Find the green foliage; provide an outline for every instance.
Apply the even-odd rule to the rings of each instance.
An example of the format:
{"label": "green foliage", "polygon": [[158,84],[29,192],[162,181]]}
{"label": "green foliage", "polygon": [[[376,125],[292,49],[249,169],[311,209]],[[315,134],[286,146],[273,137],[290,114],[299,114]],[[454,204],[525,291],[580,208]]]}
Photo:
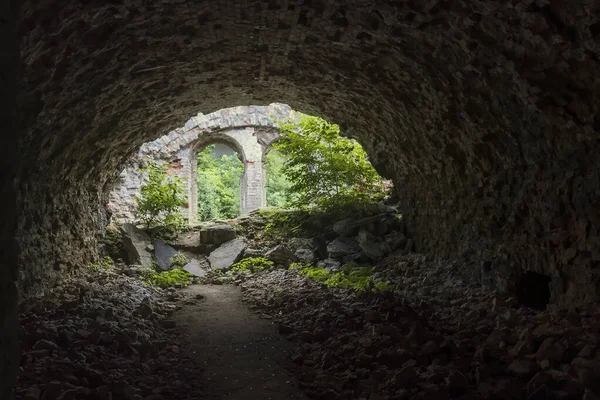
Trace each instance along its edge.
{"label": "green foliage", "polygon": [[194,276],[186,271],[182,269],[188,261],[186,257],[183,254],[179,253],[170,259],[173,264],[173,268],[170,270],[158,272],[159,268],[153,260],[153,268],[143,272],[142,276],[146,284],[152,286],[157,286],[163,288],[179,285],[186,286],[192,283]]}
{"label": "green foliage", "polygon": [[185,204],[185,193],[183,184],[179,177],[174,176],[170,176],[166,173],[167,167],[166,163],[148,162],[142,170],[143,173],[147,175],[147,181],[141,186],[140,193],[140,197],[136,197],[138,215],[148,228],[158,225],[166,227],[170,229],[179,229],[185,222],[178,208]]}
{"label": "green foliage", "polygon": [[368,291],[381,292],[390,290],[390,284],[386,281],[375,281],[374,274],[372,267],[365,266],[361,266],[355,263],[351,263],[345,264],[341,270],[336,272],[331,272],[322,267],[300,263],[294,263],[289,267],[302,275],[320,282],[329,287],[349,288],[359,292]]}
{"label": "green foliage", "polygon": [[263,229],[266,235],[275,238],[291,237],[300,236],[304,233],[304,225],[308,216],[308,212],[303,210],[264,209],[259,211],[261,215],[265,218],[266,223]]}
{"label": "green foliage", "polygon": [[118,228],[112,225],[109,225],[106,230],[104,236],[101,241],[102,247],[103,252],[108,255],[111,259],[116,260],[123,258],[122,236]]}
{"label": "green foliage", "polygon": [[238,216],[240,212],[240,178],[243,172],[244,168],[243,164],[236,155],[223,155],[219,158],[213,157],[212,153],[215,147],[214,145],[209,145],[202,151],[198,153],[198,216],[199,220],[204,221],[213,219],[234,218]]}
{"label": "green foliage", "polygon": [[249,257],[239,261],[233,265],[231,271],[235,273],[254,273],[264,271],[269,269],[275,266],[273,262],[263,257]]}
{"label": "green foliage", "polygon": [[170,259],[171,262],[173,266],[173,268],[177,268],[180,269],[184,267],[188,262],[188,261],[185,255],[181,253],[177,253],[175,256]]}
{"label": "green foliage", "polygon": [[366,153],[356,141],[341,136],[339,126],[328,122],[320,118],[297,113],[299,118],[276,122],[281,132],[281,139],[272,146],[283,155],[285,161],[282,170],[291,184],[287,189],[289,206],[303,208],[317,207],[326,210],[337,208],[341,206],[364,206],[382,199],[385,194],[383,180],[368,161]]}
{"label": "green foliage", "polygon": [[180,285],[186,286],[192,283],[193,279],[193,275],[181,269],[175,268],[177,269],[173,269],[159,273],[153,270],[148,271],[144,276],[146,284],[153,286],[157,286],[163,288],[175,286]]}
{"label": "green foliage", "polygon": [[282,154],[275,150],[270,150],[265,158],[267,202],[267,206],[279,208],[289,208],[289,201],[290,189],[292,184],[284,172],[283,168],[285,163],[285,159]]}
{"label": "green foliage", "polygon": [[95,263],[91,263],[89,267],[93,270],[96,271],[104,271],[112,269],[114,267],[114,263],[113,259],[109,256],[105,256],[97,262]]}

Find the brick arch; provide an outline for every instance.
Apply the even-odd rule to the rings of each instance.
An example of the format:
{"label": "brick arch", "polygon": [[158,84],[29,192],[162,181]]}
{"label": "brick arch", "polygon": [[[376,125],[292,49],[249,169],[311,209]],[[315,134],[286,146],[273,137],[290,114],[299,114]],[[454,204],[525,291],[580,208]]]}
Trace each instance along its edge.
{"label": "brick arch", "polygon": [[198,195],[197,178],[198,174],[197,161],[197,154],[210,144],[223,143],[229,146],[239,155],[244,167],[240,180],[240,214],[244,215],[253,210],[265,206],[262,202],[263,192],[266,190],[261,161],[256,155],[262,153],[262,147],[253,134],[253,128],[239,128],[233,127],[228,129],[222,129],[217,132],[203,135],[196,141],[191,143],[189,147],[189,156],[186,161],[189,166],[189,170],[183,178],[187,185],[188,207],[186,215],[191,224],[197,221],[198,203]]}
{"label": "brick arch", "polygon": [[151,142],[143,144],[134,157],[128,160],[119,180],[111,191],[109,206],[113,214],[113,219],[120,222],[130,221],[136,219],[135,206],[135,198],[143,181],[143,177],[138,168],[150,159],[166,161],[170,164],[170,172],[180,177],[186,186],[188,202],[186,209],[181,211],[190,222],[195,222],[197,214],[197,153],[210,143],[223,142],[232,147],[241,157],[245,169],[240,181],[241,189],[241,214],[245,214],[255,209],[266,206],[266,184],[263,163],[264,152],[279,136],[279,132],[274,125],[274,119],[284,119],[291,116],[292,111],[289,105],[274,103],[267,106],[240,106],[223,109],[206,115],[200,114],[188,120],[183,127],[174,130]]}

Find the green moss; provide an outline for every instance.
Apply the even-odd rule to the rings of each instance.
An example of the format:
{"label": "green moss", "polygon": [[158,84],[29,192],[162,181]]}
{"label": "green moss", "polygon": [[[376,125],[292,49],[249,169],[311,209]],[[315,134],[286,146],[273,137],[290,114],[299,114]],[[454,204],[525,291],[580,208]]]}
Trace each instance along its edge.
{"label": "green moss", "polygon": [[254,273],[264,271],[269,269],[275,266],[273,262],[263,257],[248,257],[236,263],[232,266],[231,272],[238,273]]}
{"label": "green moss", "polygon": [[104,237],[100,241],[102,247],[103,253],[107,255],[114,260],[117,260],[123,258],[122,236],[118,228],[110,224],[106,229]]}
{"label": "green moss", "polygon": [[152,286],[157,286],[163,288],[170,287],[178,285],[182,285],[186,286],[192,283],[193,275],[181,269],[174,269],[158,273],[155,271],[150,270],[145,276],[145,283]]}
{"label": "green moss", "polygon": [[381,292],[391,290],[391,285],[386,281],[375,281],[373,267],[361,266],[355,263],[349,263],[344,265],[340,271],[335,272],[331,272],[322,267],[306,264],[298,263],[294,263],[289,267],[302,275],[322,283],[328,287],[350,288],[357,291],[372,291]]}
{"label": "green moss", "polygon": [[305,232],[304,224],[307,218],[308,214],[306,211],[298,210],[285,210],[274,208],[269,209],[259,210],[260,214],[264,217],[266,222],[263,229],[266,235],[274,238],[289,237],[302,236]]}
{"label": "green moss", "polygon": [[173,264],[173,269],[166,271],[159,272],[159,267],[153,259],[153,268],[146,271],[142,274],[145,284],[152,286],[157,286],[163,288],[179,285],[187,286],[193,282],[193,275],[183,270],[183,266],[189,261],[187,259],[183,254],[179,253],[170,260]]}
{"label": "green moss", "polygon": [[97,271],[104,271],[109,270],[114,267],[114,263],[113,259],[109,256],[105,256],[97,262],[95,263],[91,263],[89,266],[92,270]]}

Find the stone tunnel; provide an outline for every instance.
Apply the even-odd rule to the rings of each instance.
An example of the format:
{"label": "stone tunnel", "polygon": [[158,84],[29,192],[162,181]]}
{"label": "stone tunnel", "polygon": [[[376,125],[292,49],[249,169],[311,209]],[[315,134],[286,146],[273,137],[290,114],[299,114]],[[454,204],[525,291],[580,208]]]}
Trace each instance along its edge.
{"label": "stone tunnel", "polygon": [[551,303],[571,309],[598,302],[600,291],[599,105],[600,5],[595,1],[570,2],[519,0],[504,2],[461,0],[355,2],[346,0],[193,1],[189,0],[141,1],[12,0],[2,4],[0,15],[2,157],[2,267],[0,271],[0,360],[0,399],[8,398],[18,365],[17,320],[18,293],[35,294],[97,256],[96,243],[104,229],[109,191],[124,165],[140,146],[181,125],[192,115],[239,105],[289,104],[295,110],[327,118],[363,144],[379,173],[394,180],[410,234],[418,252],[455,260],[465,276],[501,290],[513,291],[525,273],[539,273],[550,280]]}
{"label": "stone tunnel", "polygon": [[244,171],[240,180],[240,211],[242,215],[254,210],[266,207],[266,174],[264,159],[272,144],[280,136],[275,124],[277,120],[285,120],[293,117],[291,108],[283,104],[271,104],[267,107],[259,106],[241,106],[223,109],[207,115],[200,114],[188,120],[184,125],[153,141],[142,145],[137,153],[127,163],[109,196],[109,208],[113,222],[128,222],[137,220],[135,199],[139,194],[144,177],[140,170],[150,160],[168,163],[169,167],[168,173],[180,177],[185,188],[187,199],[187,207],[181,209],[182,215],[191,223],[197,222],[198,206],[198,196],[197,179],[198,175],[197,154],[207,145],[215,143],[224,143],[237,152],[244,166]]}

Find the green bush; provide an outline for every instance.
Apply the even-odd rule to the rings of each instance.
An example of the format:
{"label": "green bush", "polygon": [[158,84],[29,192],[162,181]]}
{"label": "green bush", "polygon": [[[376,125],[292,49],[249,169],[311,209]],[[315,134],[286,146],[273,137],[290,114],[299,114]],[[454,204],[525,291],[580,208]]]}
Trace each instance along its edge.
{"label": "green bush", "polygon": [[188,262],[188,261],[185,255],[181,253],[177,253],[175,256],[170,259],[171,264],[172,262],[173,268],[176,268],[180,269],[184,267]]}
{"label": "green bush", "polygon": [[238,216],[240,212],[240,179],[244,169],[243,163],[239,160],[237,155],[223,155],[219,158],[216,158],[212,155],[215,145],[209,145],[200,152],[199,151],[197,163],[198,169],[197,187],[198,193],[198,216],[199,220],[204,221],[213,219],[234,218]]}
{"label": "green bush", "polygon": [[365,266],[361,266],[355,263],[349,263],[344,265],[340,271],[335,272],[331,272],[322,267],[300,263],[294,263],[289,267],[302,275],[322,283],[326,286],[330,288],[336,287],[341,288],[349,288],[359,292],[366,291],[382,292],[392,289],[388,281],[375,281],[372,267]]}
{"label": "green bush", "polygon": [[153,269],[146,270],[142,275],[146,284],[152,286],[157,286],[163,288],[179,285],[187,286],[192,283],[194,276],[182,269],[187,263],[188,261],[184,254],[179,253],[170,259],[173,264],[172,270],[158,272],[158,267],[154,261],[153,264]]}
{"label": "green bush", "polygon": [[236,273],[254,273],[264,271],[269,269],[275,266],[273,262],[263,257],[249,257],[239,261],[232,266],[231,272]]}
{"label": "green bush", "polygon": [[273,148],[283,155],[284,163],[282,170],[291,184],[287,189],[289,206],[301,208],[317,208],[328,210],[349,206],[356,207],[363,207],[381,200],[386,194],[384,182],[367,159],[367,155],[359,143],[351,139],[341,136],[339,126],[328,122],[320,118],[297,113],[298,118],[285,121],[275,121],[281,133],[280,140],[273,144]]}
{"label": "green bush", "polygon": [[181,269],[173,269],[171,270],[165,271],[158,273],[155,271],[150,271],[145,277],[145,283],[152,286],[157,286],[163,288],[170,287],[178,285],[182,285],[187,286],[193,282],[193,275]]}
{"label": "green bush", "polygon": [[170,176],[166,173],[167,169],[167,163],[148,162],[142,170],[143,173],[147,175],[147,181],[141,186],[140,193],[140,197],[136,197],[137,208],[137,212],[140,218],[147,228],[158,225],[176,230],[185,225],[185,221],[180,212],[180,208],[185,204],[185,188],[180,178],[176,176]]}
{"label": "green bush", "polygon": [[265,157],[267,207],[289,208],[289,190],[292,184],[285,174],[283,170],[285,163],[285,157],[276,150],[272,149]]}
{"label": "green bush", "polygon": [[301,236],[304,235],[304,225],[307,221],[309,215],[307,211],[301,210],[284,210],[271,208],[259,210],[259,213],[265,218],[265,224],[263,230],[267,235],[274,238],[291,237]]}

